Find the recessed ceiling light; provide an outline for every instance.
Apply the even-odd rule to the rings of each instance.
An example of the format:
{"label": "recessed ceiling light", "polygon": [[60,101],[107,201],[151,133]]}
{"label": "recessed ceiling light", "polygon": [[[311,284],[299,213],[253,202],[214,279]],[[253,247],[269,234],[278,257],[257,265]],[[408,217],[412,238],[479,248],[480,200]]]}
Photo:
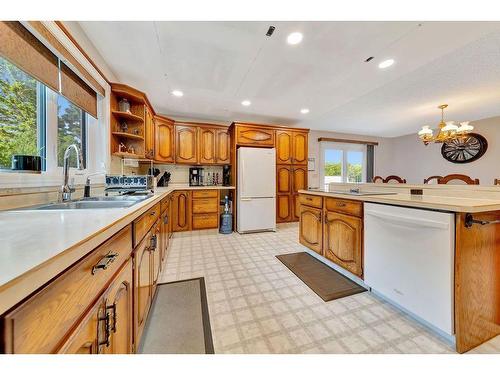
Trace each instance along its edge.
{"label": "recessed ceiling light", "polygon": [[174,90],[170,93],[173,93],[171,94],[177,97],[181,97],[183,96],[183,92],[179,90]]}
{"label": "recessed ceiling light", "polygon": [[294,45],[299,43],[301,42],[303,38],[303,34],[299,32],[294,32],[290,34],[289,34],[287,38],[288,45],[289,44]]}
{"label": "recessed ceiling light", "polygon": [[244,100],[240,103],[244,106],[250,106],[251,104],[252,103],[248,100]]}
{"label": "recessed ceiling light", "polygon": [[305,114],[309,113],[310,110],[308,108],[304,108],[299,111],[303,114]]}
{"label": "recessed ceiling light", "polygon": [[393,60],[395,59],[388,59],[379,63],[378,67],[381,69],[384,69],[389,67],[393,65],[395,61]]}

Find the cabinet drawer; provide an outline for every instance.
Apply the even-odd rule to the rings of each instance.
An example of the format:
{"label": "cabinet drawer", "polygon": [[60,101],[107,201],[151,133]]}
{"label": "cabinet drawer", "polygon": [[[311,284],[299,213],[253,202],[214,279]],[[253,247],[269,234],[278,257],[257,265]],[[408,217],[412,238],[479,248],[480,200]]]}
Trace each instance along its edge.
{"label": "cabinet drawer", "polygon": [[[6,344],[5,349],[7,353],[54,353],[62,343],[64,339],[77,324],[88,309],[105,289],[116,273],[132,253],[131,227],[129,225],[85,257],[33,296],[5,316],[5,322],[4,339]],[[106,262],[106,256],[114,255],[112,262]],[[106,268],[93,268],[99,264],[107,264]]]}
{"label": "cabinet drawer", "polygon": [[159,217],[160,215],[160,207],[161,209],[160,203],[158,203],[150,209],[140,217],[133,222],[134,232],[134,247],[141,241]]}
{"label": "cabinet drawer", "polygon": [[272,129],[268,129],[256,127],[237,126],[236,136],[237,140],[237,144],[242,145],[253,145],[274,146],[275,140],[275,131]]}
{"label": "cabinet drawer", "polygon": [[193,199],[192,203],[193,205],[192,210],[193,214],[202,213],[217,213],[218,211],[218,200],[213,198],[207,198],[205,199]]}
{"label": "cabinet drawer", "polygon": [[192,193],[192,198],[217,198],[218,196],[218,191],[216,190],[193,190]]}
{"label": "cabinet drawer", "polygon": [[197,214],[193,215],[192,228],[193,229],[204,229],[217,228],[218,226],[218,214],[216,213],[214,214]]}
{"label": "cabinet drawer", "polygon": [[300,194],[299,196],[299,200],[300,204],[301,204],[318,208],[322,208],[322,202],[323,198],[320,196],[310,195],[304,194]]}
{"label": "cabinet drawer", "polygon": [[327,211],[330,211],[342,213],[359,217],[363,217],[363,203],[358,201],[349,200],[333,198],[325,198],[325,207]]}
{"label": "cabinet drawer", "polygon": [[169,195],[161,200],[160,205],[161,210],[162,214],[168,207],[170,202],[170,193]]}

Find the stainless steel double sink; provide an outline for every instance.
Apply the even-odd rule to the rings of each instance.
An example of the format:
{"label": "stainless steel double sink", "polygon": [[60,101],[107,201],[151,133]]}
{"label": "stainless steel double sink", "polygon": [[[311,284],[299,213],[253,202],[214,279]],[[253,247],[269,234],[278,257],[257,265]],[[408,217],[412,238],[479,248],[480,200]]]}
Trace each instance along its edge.
{"label": "stainless steel double sink", "polygon": [[27,210],[63,210],[86,209],[95,209],[118,208],[126,208],[150,198],[152,195],[133,196],[129,195],[125,195],[123,196],[109,196],[97,197],[83,198],[76,200],[34,206],[24,208]]}

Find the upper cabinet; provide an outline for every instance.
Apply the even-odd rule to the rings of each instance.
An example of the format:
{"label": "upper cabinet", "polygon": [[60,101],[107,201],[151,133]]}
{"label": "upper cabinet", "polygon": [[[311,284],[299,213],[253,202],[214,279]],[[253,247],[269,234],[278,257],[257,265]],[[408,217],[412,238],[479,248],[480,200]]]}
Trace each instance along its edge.
{"label": "upper cabinet", "polygon": [[292,146],[292,164],[301,165],[307,165],[308,157],[308,132],[300,132],[292,131],[292,138],[293,139]]}
{"label": "upper cabinet", "polygon": [[213,128],[209,128],[202,127],[198,128],[199,136],[199,140],[198,144],[199,150],[199,164],[212,164],[216,162],[216,157],[215,153],[216,149],[216,130]]}
{"label": "upper cabinet", "polygon": [[216,129],[216,164],[230,164],[230,135],[227,129]]}
{"label": "upper cabinet", "polygon": [[276,164],[291,164],[293,156],[292,153],[292,138],[293,140],[292,132],[279,130],[276,133]]}
{"label": "upper cabinet", "polygon": [[195,165],[230,164],[230,137],[226,126],[212,124],[198,123],[176,123],[175,128],[175,134],[176,162],[186,164]]}
{"label": "upper cabinet", "polygon": [[255,146],[259,146],[274,147],[275,143],[275,131],[273,128],[256,125],[246,124],[240,124],[236,123],[236,143],[239,145]]}
{"label": "upper cabinet", "polygon": [[174,122],[170,119],[158,116],[155,116],[154,120],[155,124],[155,144],[154,149],[155,151],[155,155],[154,159],[159,162],[174,163],[175,161],[174,144],[175,146]]}
{"label": "upper cabinet", "polygon": [[176,137],[176,163],[193,164],[198,164],[198,159],[197,144],[198,134],[197,127],[189,125],[176,125],[175,129]]}

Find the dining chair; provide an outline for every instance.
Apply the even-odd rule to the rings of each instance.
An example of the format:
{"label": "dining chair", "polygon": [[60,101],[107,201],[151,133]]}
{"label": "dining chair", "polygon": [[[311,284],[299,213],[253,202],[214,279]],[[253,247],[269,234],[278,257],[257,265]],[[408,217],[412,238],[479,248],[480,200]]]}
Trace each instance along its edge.
{"label": "dining chair", "polygon": [[479,179],[473,179],[470,177],[466,175],[460,174],[452,174],[448,175],[438,179],[438,184],[446,184],[452,181],[460,180],[460,181],[464,182],[469,185],[479,185]]}
{"label": "dining chair", "polygon": [[494,185],[500,185],[500,179],[495,178],[494,181]]}
{"label": "dining chair", "polygon": [[429,184],[433,179],[437,180],[436,182],[436,184],[439,179],[443,178],[443,176],[435,175],[433,176],[431,176],[425,179],[424,180],[424,184]]}
{"label": "dining chair", "polygon": [[406,179],[400,177],[395,175],[390,175],[384,179],[384,183],[389,183],[391,181],[397,181],[395,182],[400,183],[405,184],[406,183]]}
{"label": "dining chair", "polygon": [[372,178],[372,182],[375,183],[379,182],[383,183],[384,181],[384,179],[380,176],[376,176]]}

